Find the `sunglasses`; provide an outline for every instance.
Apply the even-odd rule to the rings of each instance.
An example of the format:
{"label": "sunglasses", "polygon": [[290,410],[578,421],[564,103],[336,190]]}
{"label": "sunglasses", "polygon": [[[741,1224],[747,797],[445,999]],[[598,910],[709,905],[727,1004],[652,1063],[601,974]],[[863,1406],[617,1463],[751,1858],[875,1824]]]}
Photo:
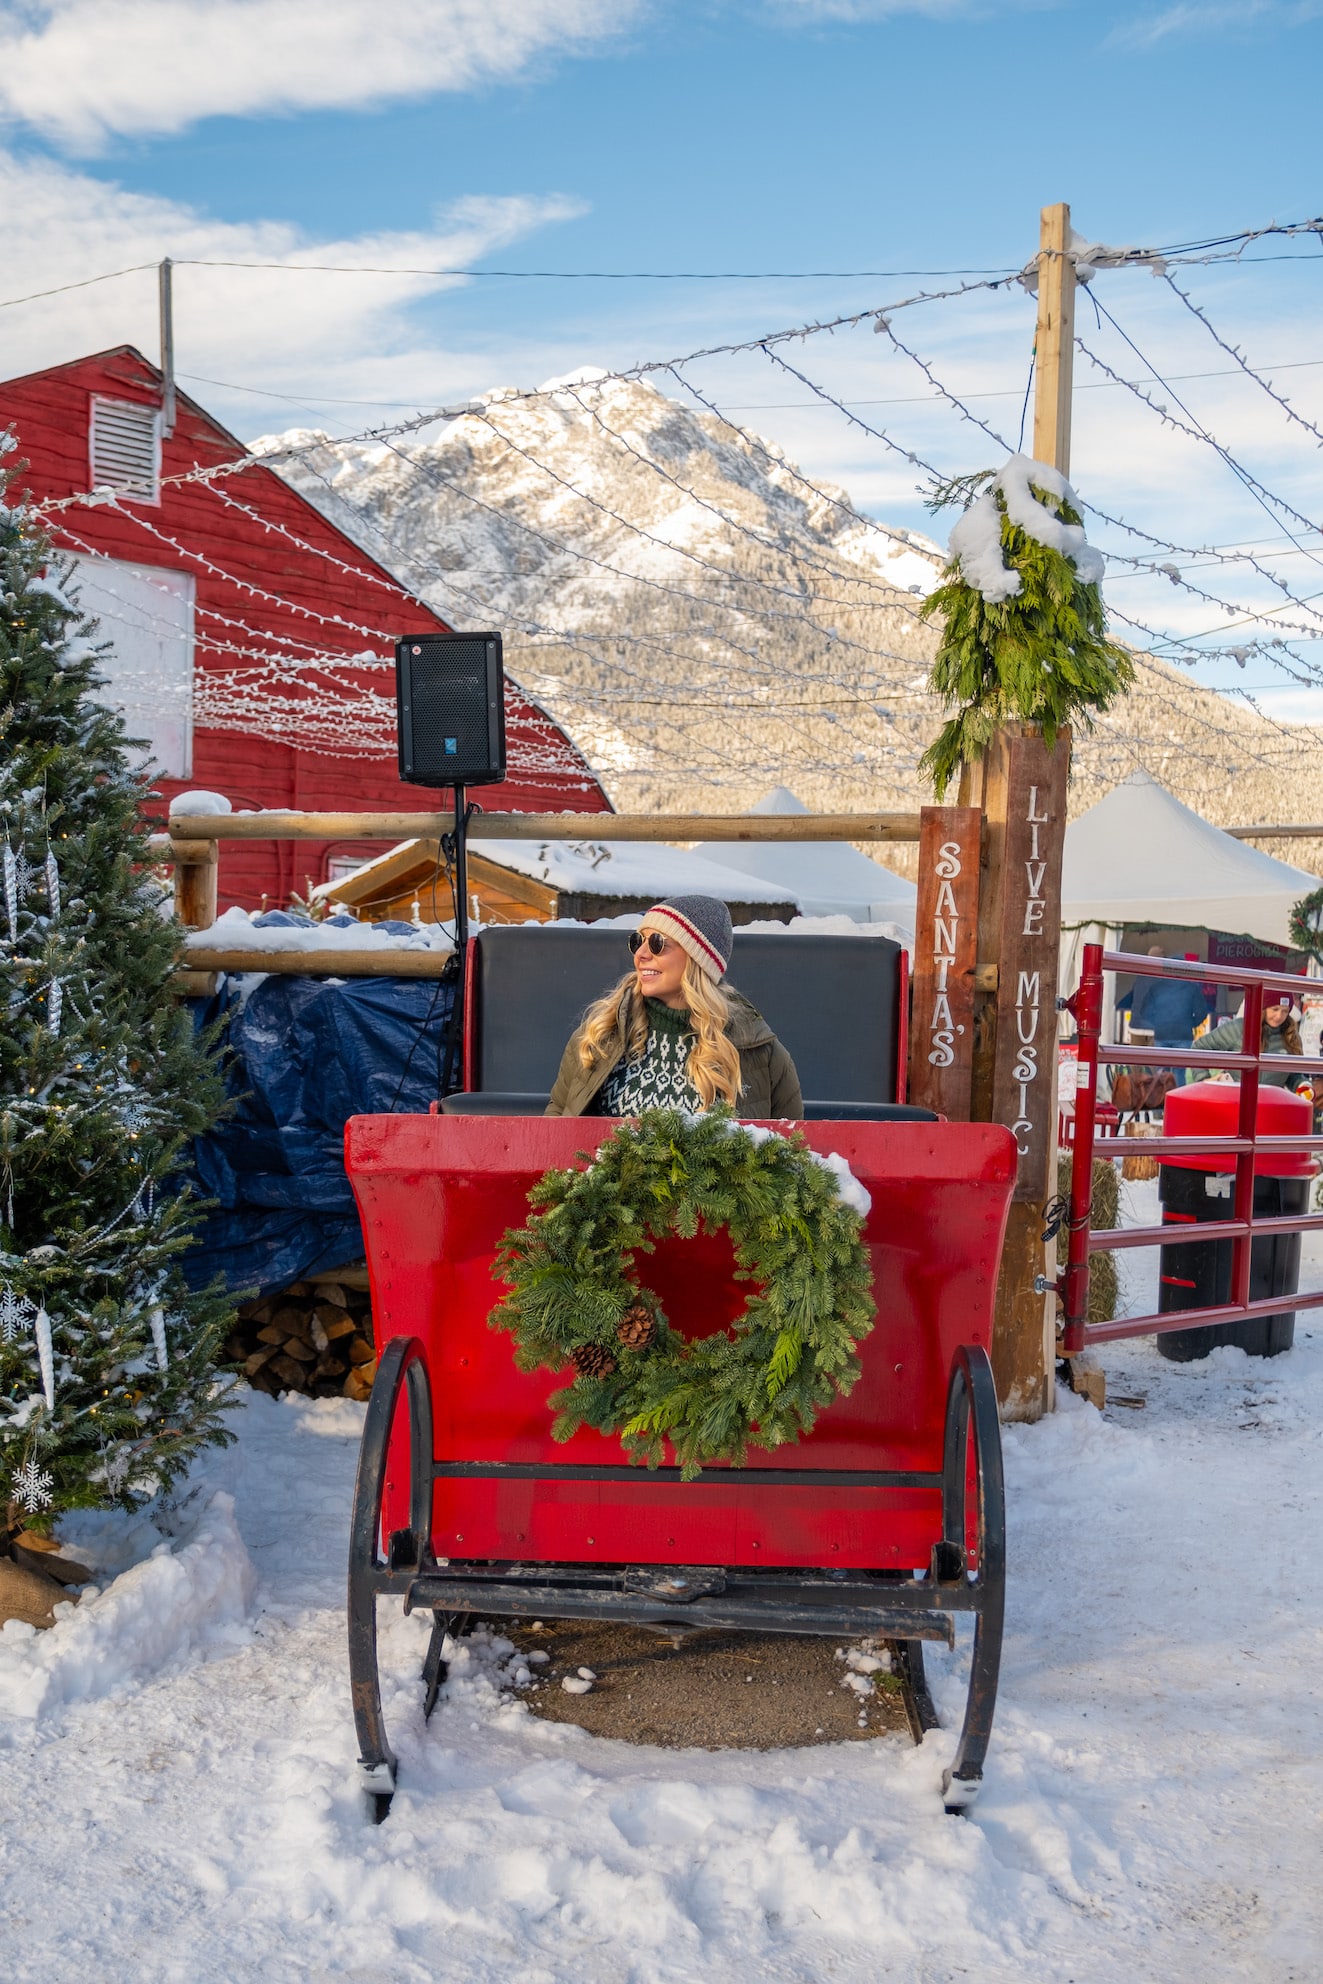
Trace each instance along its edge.
{"label": "sunglasses", "polygon": [[670,940],[656,931],[645,933],[636,931],[630,933],[628,939],[628,947],[632,957],[646,944],[652,956],[659,958],[672,948]]}

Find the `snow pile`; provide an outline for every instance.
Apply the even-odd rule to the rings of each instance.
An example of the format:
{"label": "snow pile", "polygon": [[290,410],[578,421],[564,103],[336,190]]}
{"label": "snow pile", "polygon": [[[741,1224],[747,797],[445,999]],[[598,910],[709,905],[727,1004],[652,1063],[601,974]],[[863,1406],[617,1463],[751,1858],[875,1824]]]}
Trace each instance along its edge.
{"label": "snow pile", "polygon": [[[198,1468],[199,1490],[233,1492],[237,1524],[260,1578],[253,1622],[136,1668],[143,1684],[71,1701],[62,1718],[0,1720],[0,1814],[6,1857],[5,1969],[14,1978],[58,1977],[74,1962],[111,1984],[230,1984],[234,1978],[392,1979],[392,1984],[672,1984],[893,1978],[897,1984],[1115,1984],[1119,1978],[1305,1983],[1323,1937],[1317,1821],[1323,1729],[1316,1698],[1323,1592],[1307,1568],[1323,1514],[1323,1318],[1301,1313],[1295,1351],[1266,1363],[1221,1349],[1200,1366],[1168,1365],[1149,1342],[1107,1346],[1108,1414],[1067,1396],[1051,1419],[1006,1430],[1009,1524],[1007,1642],[986,1782],[969,1818],[946,1818],[938,1795],[967,1676],[967,1642],[926,1652],[942,1726],[915,1749],[902,1737],[770,1752],[674,1750],[604,1740],[527,1713],[519,1630],[482,1631],[460,1645],[431,1724],[423,1724],[419,1672],[431,1621],[380,1606],[385,1705],[402,1779],[388,1824],[370,1826],[356,1785],[345,1654],[343,1562],[362,1409],[346,1402],[254,1399],[235,1418],[240,1444]],[[841,1672],[868,1680],[868,1645],[847,1649]],[[1126,1202],[1127,1223],[1151,1218],[1151,1186]],[[1318,1281],[1323,1246],[1305,1236],[1305,1280]],[[1156,1261],[1130,1302],[1152,1298]]]}
{"label": "snow pile", "polygon": [[86,1587],[79,1603],[58,1606],[56,1626],[43,1632],[16,1620],[0,1627],[0,1716],[36,1719],[67,1703],[99,1700],[150,1679],[181,1658],[210,1644],[246,1618],[256,1580],[235,1520],[233,1497],[220,1491],[211,1497],[185,1542],[158,1541],[148,1557],[113,1579],[106,1589]]}
{"label": "snow pile", "polygon": [[948,539],[951,556],[958,561],[962,578],[992,604],[1018,596],[1022,586],[1020,574],[1004,563],[1001,532],[1002,511],[996,499],[1000,493],[1007,517],[1036,541],[1072,560],[1084,584],[1100,583],[1105,571],[1102,555],[1088,544],[1083,526],[1066,524],[1037,495],[1038,489],[1079,511],[1079,500],[1067,479],[1058,470],[1017,453],[1011,456],[956,523]]}
{"label": "snow pile", "polygon": [[230,815],[233,809],[230,801],[225,795],[202,789],[177,794],[170,802],[168,814],[197,817]]}
{"label": "snow pile", "polygon": [[266,951],[273,952],[339,950],[451,950],[452,941],[448,926],[433,924],[410,925],[394,920],[368,924],[346,916],[315,923],[280,912],[253,913],[236,906],[225,911],[209,928],[190,931],[184,940],[185,949]]}

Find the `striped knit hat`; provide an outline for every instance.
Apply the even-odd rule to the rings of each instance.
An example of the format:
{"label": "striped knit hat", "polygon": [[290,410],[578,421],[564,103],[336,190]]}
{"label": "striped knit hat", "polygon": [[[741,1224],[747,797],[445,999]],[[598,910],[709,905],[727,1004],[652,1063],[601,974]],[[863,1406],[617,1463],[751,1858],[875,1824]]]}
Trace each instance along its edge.
{"label": "striped knit hat", "polygon": [[726,903],[708,896],[686,895],[663,900],[648,910],[640,923],[643,930],[655,929],[674,940],[713,980],[720,981],[728,968],[733,942],[732,922]]}

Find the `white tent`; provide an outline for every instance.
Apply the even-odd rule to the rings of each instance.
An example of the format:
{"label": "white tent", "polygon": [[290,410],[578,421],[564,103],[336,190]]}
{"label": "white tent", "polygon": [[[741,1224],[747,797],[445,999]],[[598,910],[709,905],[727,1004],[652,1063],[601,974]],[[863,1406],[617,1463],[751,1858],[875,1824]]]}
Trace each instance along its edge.
{"label": "white tent", "polygon": [[[857,922],[892,922],[912,936],[915,924],[917,891],[914,885],[844,842],[778,842],[705,843],[695,850],[705,858],[758,877],[799,900],[807,916],[844,914]],[[766,795],[752,810],[757,814],[780,815],[804,814],[809,810],[783,785]]]}
{"label": "white tent", "polygon": [[1319,877],[1292,867],[1223,832],[1182,803],[1144,771],[1138,769],[1066,830],[1062,890],[1062,927],[1150,923],[1160,927],[1195,927],[1246,935],[1275,944],[1288,944],[1288,916],[1296,901],[1319,886]]}

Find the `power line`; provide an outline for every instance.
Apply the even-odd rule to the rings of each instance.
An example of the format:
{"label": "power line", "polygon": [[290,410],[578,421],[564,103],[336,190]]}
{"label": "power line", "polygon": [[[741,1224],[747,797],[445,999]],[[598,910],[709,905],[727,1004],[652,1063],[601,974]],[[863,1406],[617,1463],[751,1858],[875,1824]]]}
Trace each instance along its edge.
{"label": "power line", "polygon": [[23,296],[0,301],[0,308],[16,307],[23,304],[99,284],[132,273],[141,272],[159,267],[158,262],[148,262],[97,275]]}

